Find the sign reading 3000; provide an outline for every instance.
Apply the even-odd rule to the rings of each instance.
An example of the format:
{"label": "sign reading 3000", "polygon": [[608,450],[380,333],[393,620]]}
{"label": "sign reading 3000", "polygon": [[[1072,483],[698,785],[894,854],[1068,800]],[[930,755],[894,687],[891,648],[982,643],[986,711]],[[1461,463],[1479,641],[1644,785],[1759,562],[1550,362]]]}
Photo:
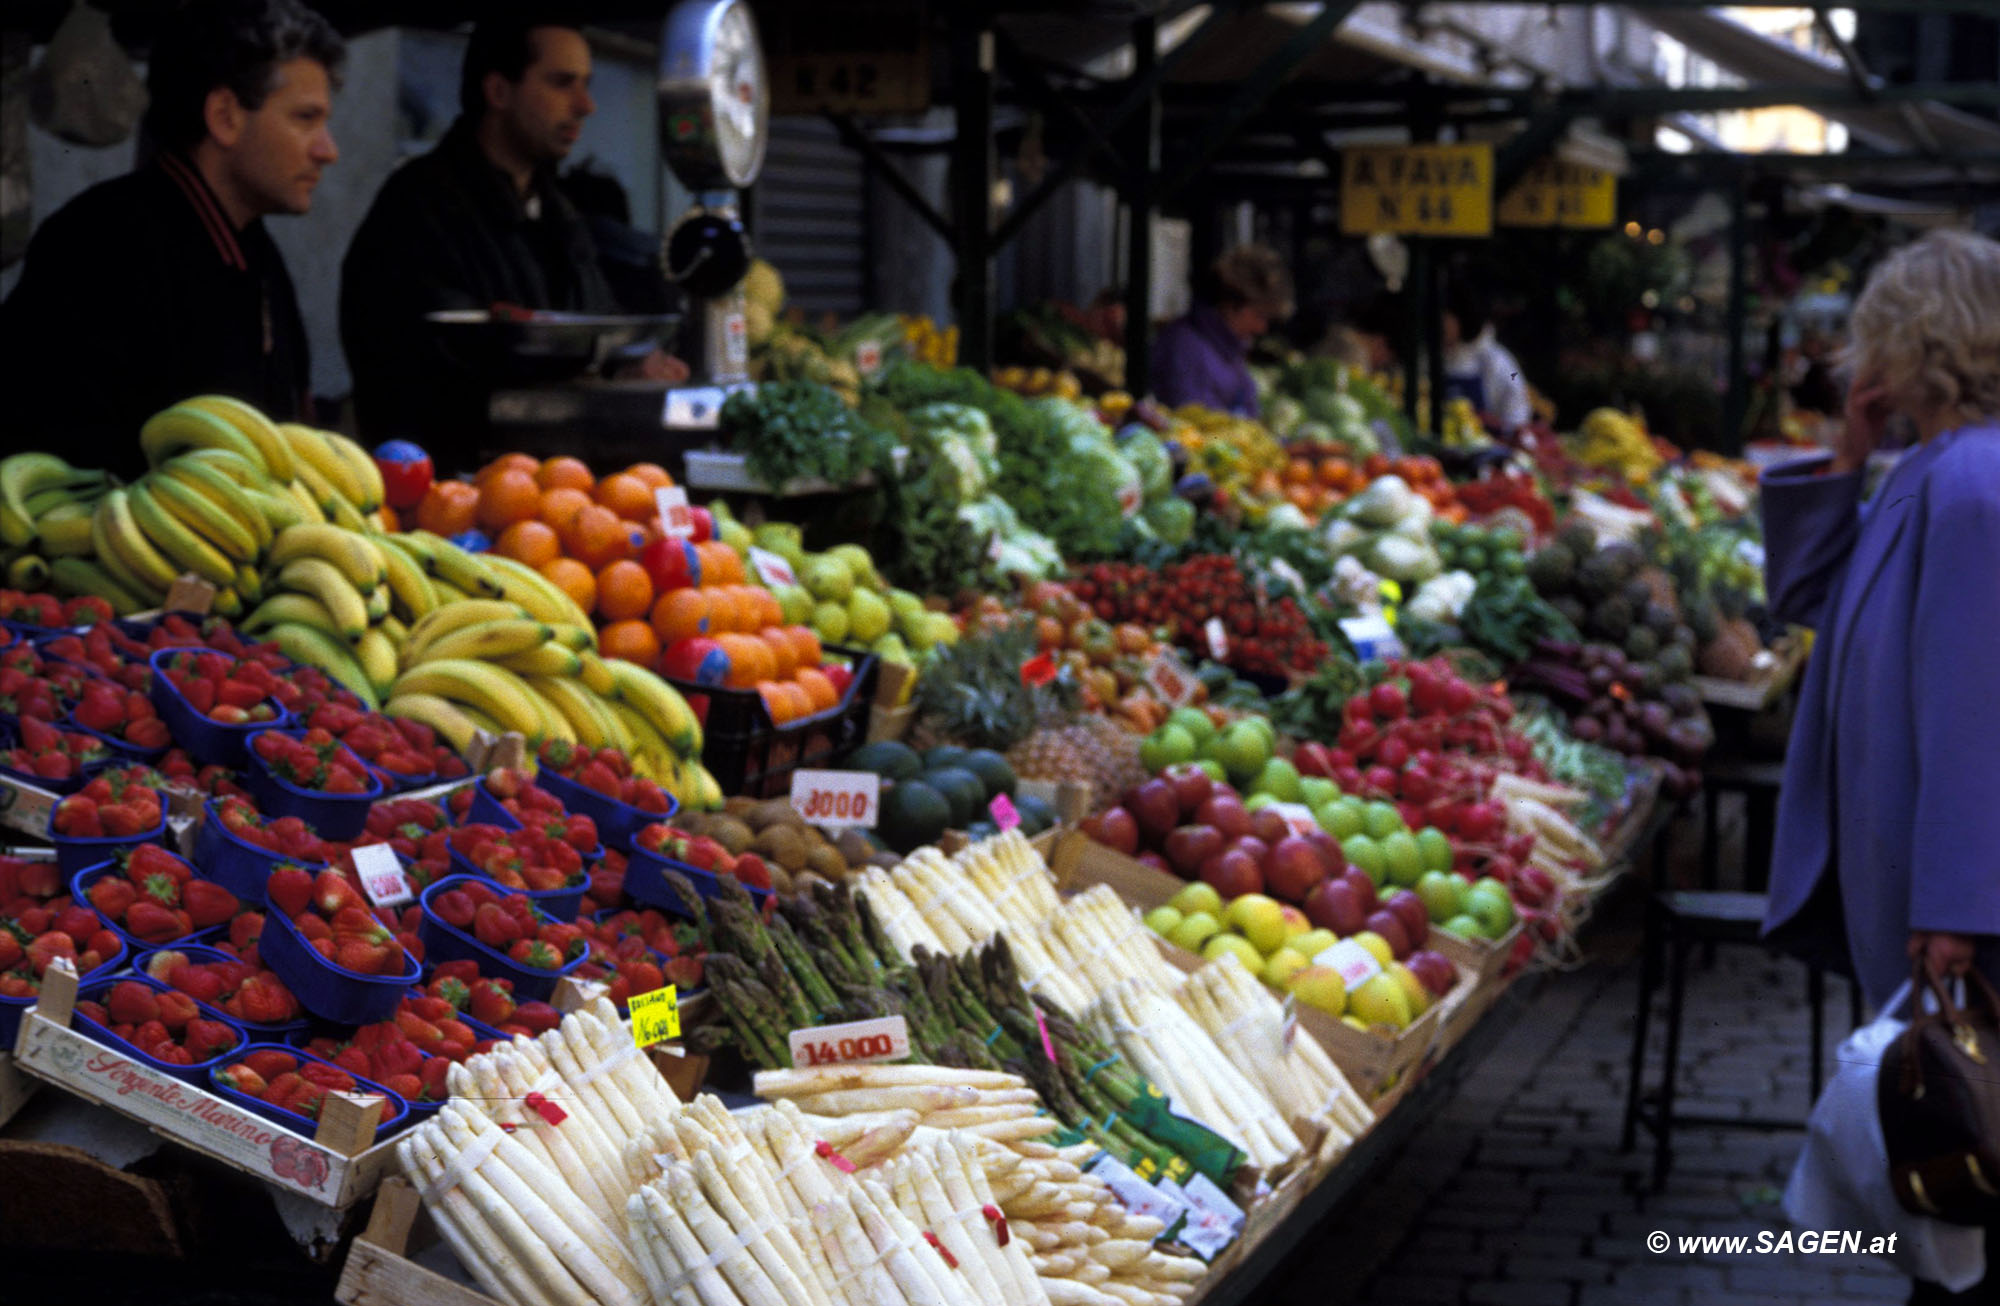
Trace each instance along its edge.
{"label": "sign reading 3000", "polygon": [[1390,234],[1474,237],[1491,235],[1493,158],[1490,144],[1348,148],[1342,154],[1341,228],[1345,235]]}

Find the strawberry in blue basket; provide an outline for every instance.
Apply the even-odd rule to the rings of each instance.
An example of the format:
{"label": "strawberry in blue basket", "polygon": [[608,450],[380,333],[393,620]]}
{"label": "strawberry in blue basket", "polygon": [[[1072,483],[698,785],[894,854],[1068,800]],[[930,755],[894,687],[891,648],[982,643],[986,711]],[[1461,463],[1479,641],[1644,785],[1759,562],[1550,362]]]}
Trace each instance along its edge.
{"label": "strawberry in blue basket", "polygon": [[253,747],[275,776],[301,788],[332,794],[365,794],[374,787],[358,761],[344,749],[331,733],[323,729],[309,729],[302,737],[274,733],[256,735]]}
{"label": "strawberry in blue basket", "polygon": [[230,1051],[243,1041],[238,1032],[226,1024],[202,1017],[192,997],[177,991],[160,992],[136,980],[124,980],[113,986],[102,1003],[87,1000],[77,1003],[76,1013],[102,1026],[153,1059],[172,1064],[188,1065],[208,1060]]}
{"label": "strawberry in blue basket", "polygon": [[104,681],[94,681],[86,686],[72,716],[76,723],[96,732],[121,739],[136,748],[151,750],[164,748],[171,743],[171,735],[147,696]]}
{"label": "strawberry in blue basket", "polygon": [[269,701],[281,683],[270,667],[259,661],[208,650],[192,650],[173,655],[162,666],[170,681],[195,711],[221,724],[244,724],[272,721],[277,715]]}
{"label": "strawberry in blue basket", "polygon": [[23,717],[19,719],[20,746],[0,755],[0,764],[18,772],[53,781],[69,781],[88,763],[101,760],[108,755],[108,749],[102,742],[76,731],[60,731],[46,722],[32,717]]}
{"label": "strawberry in blue basket", "polygon": [[539,755],[542,764],[585,787],[648,813],[664,814],[671,808],[671,800],[653,780],[633,774],[629,758],[619,750],[607,747],[595,751],[566,741],[552,740],[543,745]]}
{"label": "strawberry in blue basket", "polygon": [[149,782],[155,774],[142,766],[99,772],[82,790],[61,800],[53,816],[53,829],[58,836],[77,838],[138,835],[159,827],[161,812],[161,798]]}

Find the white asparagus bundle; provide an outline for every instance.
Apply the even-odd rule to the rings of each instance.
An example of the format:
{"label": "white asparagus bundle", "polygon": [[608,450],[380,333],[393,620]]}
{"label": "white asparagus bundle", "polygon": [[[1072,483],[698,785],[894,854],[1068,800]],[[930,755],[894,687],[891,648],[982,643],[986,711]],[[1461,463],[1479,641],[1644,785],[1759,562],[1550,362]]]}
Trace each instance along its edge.
{"label": "white asparagus bundle", "polygon": [[1005,923],[1010,935],[1016,927],[1029,927],[1053,914],[1060,906],[1053,875],[1044,861],[1017,828],[972,844],[952,858],[966,873]]}
{"label": "white asparagus bundle", "polygon": [[[1308,1076],[1327,1086],[1327,1095],[1322,1105],[1312,1113],[1337,1125],[1355,1140],[1375,1124],[1376,1116],[1338,1066],[1315,1039],[1294,1037],[1287,1055],[1305,1069]],[[1217,967],[1210,982],[1226,988],[1245,1004],[1262,1001],[1266,1010],[1276,1008],[1282,1018],[1283,1007],[1269,990],[1240,963]]]}
{"label": "white asparagus bundle", "polygon": [[781,1099],[773,1108],[776,1112],[788,1115],[794,1128],[828,1144],[860,1168],[875,1164],[896,1153],[922,1119],[920,1113],[906,1109],[876,1112],[863,1112],[839,1118],[810,1115],[800,1111],[790,1100]]}
{"label": "white asparagus bundle", "polygon": [[921,912],[887,871],[870,866],[849,881],[868,901],[875,918],[906,960],[914,956],[916,947],[923,946],[937,952],[945,952],[945,944],[925,920]]}
{"label": "white asparagus bundle", "polygon": [[944,944],[948,955],[956,956],[986,940],[1000,927],[1001,920],[981,898],[961,868],[950,863],[934,846],[918,849],[890,873]]}
{"label": "white asparagus bundle", "polygon": [[1056,935],[1052,916],[1039,921],[1030,929],[1009,929],[1007,935],[1023,988],[1031,993],[1043,995],[1066,1011],[1081,1011],[1094,1001],[1094,992],[1077,977],[1066,945]]}
{"label": "white asparagus bundle", "polygon": [[1010,1089],[1024,1086],[1025,1080],[1006,1072],[911,1064],[864,1064],[806,1069],[786,1069],[755,1072],[752,1091],[762,1099],[791,1098],[836,1090],[939,1085],[980,1089]]}
{"label": "white asparagus bundle", "polygon": [[445,1242],[487,1294],[512,1306],[554,1306],[557,1301],[542,1284],[550,1277],[568,1278],[559,1265],[542,1266],[547,1250],[515,1212],[494,1200],[491,1218],[486,1213],[490,1199],[483,1194],[475,1201],[474,1190],[464,1181],[439,1189],[447,1165],[439,1150],[441,1133],[426,1125],[410,1131],[397,1145],[398,1161],[419,1190]]}

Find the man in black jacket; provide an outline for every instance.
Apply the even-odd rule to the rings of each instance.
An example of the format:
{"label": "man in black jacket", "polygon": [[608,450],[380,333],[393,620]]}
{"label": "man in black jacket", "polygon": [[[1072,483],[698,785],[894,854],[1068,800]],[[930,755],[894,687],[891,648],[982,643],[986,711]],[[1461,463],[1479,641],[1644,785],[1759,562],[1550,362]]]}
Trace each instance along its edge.
{"label": "man in black jacket", "polygon": [[93,187],[50,216],[30,240],[18,286],[0,308],[0,354],[9,368],[8,425],[20,447],[41,447],[128,474],[144,469],[136,437],[146,417],[184,398],[213,391],[237,396],[281,421],[308,417],[308,347],[289,271],[261,221],[266,215],[306,213],[321,174],[338,156],[329,128],[331,97],[344,57],[344,43],[322,17],[293,0],[199,0],[172,19],[153,47],[141,167]]}
{"label": "man in black jacket", "polygon": [[[590,93],[591,57],[582,33],[561,19],[513,18],[480,22],[472,35],[461,76],[461,113],[434,151],[400,168],[384,186],[349,249],[342,268],[341,330],[354,381],[357,422],[367,439],[406,438],[425,444],[444,467],[471,457],[483,432],[488,393],[509,380],[504,372],[443,344],[423,317],[437,310],[486,309],[501,303],[527,309],[616,314],[620,308],[601,271],[586,223],[557,186],[554,167],[572,148],[595,105]],[[663,380],[685,377],[685,368],[659,353],[646,361],[644,373]]]}

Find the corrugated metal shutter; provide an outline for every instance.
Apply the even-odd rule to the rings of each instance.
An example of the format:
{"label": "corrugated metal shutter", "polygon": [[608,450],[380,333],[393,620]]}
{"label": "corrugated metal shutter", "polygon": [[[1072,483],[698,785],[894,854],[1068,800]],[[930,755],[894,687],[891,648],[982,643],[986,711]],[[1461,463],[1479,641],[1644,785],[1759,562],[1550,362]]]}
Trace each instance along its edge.
{"label": "corrugated metal shutter", "polygon": [[752,225],[756,252],[777,267],[786,282],[787,301],[814,315],[829,311],[846,319],[869,307],[866,188],[861,158],[841,144],[830,124],[816,118],[774,117],[765,163],[754,189]]}

